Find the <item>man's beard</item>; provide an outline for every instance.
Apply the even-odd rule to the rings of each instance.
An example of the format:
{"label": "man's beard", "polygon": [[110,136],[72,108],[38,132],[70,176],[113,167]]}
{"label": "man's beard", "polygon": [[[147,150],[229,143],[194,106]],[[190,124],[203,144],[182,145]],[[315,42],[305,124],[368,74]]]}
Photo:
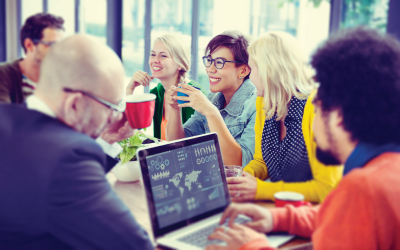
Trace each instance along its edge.
{"label": "man's beard", "polygon": [[322,163],[325,165],[340,165],[341,163],[334,155],[332,152],[328,151],[324,151],[317,146],[316,155],[317,159]]}

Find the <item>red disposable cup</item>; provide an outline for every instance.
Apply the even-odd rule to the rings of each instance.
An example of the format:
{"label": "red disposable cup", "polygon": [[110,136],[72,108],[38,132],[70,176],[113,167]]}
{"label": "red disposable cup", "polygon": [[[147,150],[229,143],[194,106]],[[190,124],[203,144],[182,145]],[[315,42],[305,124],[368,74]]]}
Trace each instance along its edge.
{"label": "red disposable cup", "polygon": [[305,205],[311,205],[311,203],[304,201],[304,195],[301,194],[296,192],[285,191],[281,191],[274,194],[275,204],[276,207],[284,207],[284,206],[289,204],[294,206],[297,207]]}
{"label": "red disposable cup", "polygon": [[155,107],[155,101],[156,95],[148,93],[145,94],[135,95],[136,94],[125,96],[126,104],[126,108],[125,113],[130,125],[133,129],[137,129],[146,128],[150,126],[153,118]]}

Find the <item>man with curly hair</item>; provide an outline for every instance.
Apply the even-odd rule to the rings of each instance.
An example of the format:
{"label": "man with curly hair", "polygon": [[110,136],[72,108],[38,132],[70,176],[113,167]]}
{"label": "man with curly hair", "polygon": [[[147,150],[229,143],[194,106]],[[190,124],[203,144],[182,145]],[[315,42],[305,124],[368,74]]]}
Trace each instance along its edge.
{"label": "man with curly hair", "polygon": [[41,62],[47,53],[51,45],[60,40],[64,36],[63,18],[46,13],[38,13],[28,18],[22,28],[20,34],[20,41],[25,53],[25,58],[21,58],[11,62],[0,65],[0,103],[22,103],[26,97],[32,94],[36,88],[39,79]]}
{"label": "man with curly hair", "polygon": [[[234,204],[225,211],[221,221],[229,217],[231,227],[226,230],[218,229],[209,237],[226,241],[229,249],[271,249],[264,234],[271,231],[284,231],[304,237],[312,237],[313,249],[400,249],[400,105],[400,43],[394,38],[366,28],[356,28],[339,34],[328,40],[314,55],[311,62],[316,71],[316,78],[320,85],[314,101],[315,108],[314,133],[318,148],[317,158],[326,165],[345,164],[344,178],[320,206],[295,208],[290,205],[280,208],[268,210],[253,204]],[[241,213],[254,218],[247,226],[233,225],[234,218]],[[208,249],[223,249],[219,246],[209,246]]]}

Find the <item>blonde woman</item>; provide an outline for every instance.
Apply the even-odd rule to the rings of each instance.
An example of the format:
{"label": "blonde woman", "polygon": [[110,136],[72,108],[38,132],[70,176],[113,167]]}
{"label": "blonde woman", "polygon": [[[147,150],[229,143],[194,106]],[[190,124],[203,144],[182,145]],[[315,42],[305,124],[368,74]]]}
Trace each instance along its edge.
{"label": "blonde woman", "polygon": [[[127,94],[132,94],[135,88],[140,85],[147,87],[154,78],[158,78],[160,82],[156,87],[150,90],[150,92],[156,95],[155,111],[153,119],[153,124],[154,136],[159,139],[166,140],[166,126],[171,109],[170,105],[164,105],[165,101],[164,100],[165,89],[168,89],[172,86],[176,86],[180,83],[184,83],[199,88],[204,95],[206,91],[201,85],[195,81],[188,79],[188,74],[191,64],[191,58],[189,50],[182,42],[182,38],[174,34],[165,34],[155,39],[152,49],[150,53],[149,63],[152,74],[152,76],[142,71],[136,71],[126,89]],[[182,122],[185,123],[191,116],[194,112],[194,109],[188,107],[182,109]]]}
{"label": "blonde woman", "polygon": [[302,51],[294,37],[284,32],[269,32],[255,41],[249,46],[249,65],[251,69],[250,79],[256,85],[258,97],[256,103],[257,109],[255,127],[255,151],[254,158],[244,169],[246,178],[228,178],[228,186],[234,201],[255,200],[263,199],[271,200],[277,191],[293,191],[302,193],[307,201],[321,202],[340,180],[342,176],[343,167],[328,167],[319,162],[316,157],[316,146],[312,129],[314,110],[311,93],[314,87],[314,83],[303,56]]}

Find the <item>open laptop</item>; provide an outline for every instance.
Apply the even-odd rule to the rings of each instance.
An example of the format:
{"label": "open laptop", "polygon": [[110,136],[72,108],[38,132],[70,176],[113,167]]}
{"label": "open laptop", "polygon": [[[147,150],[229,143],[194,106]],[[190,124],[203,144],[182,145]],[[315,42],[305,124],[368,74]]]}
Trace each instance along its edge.
{"label": "open laptop", "polygon": [[[207,237],[217,228],[222,213],[230,203],[230,198],[226,181],[221,153],[216,132],[203,135],[187,138],[160,145],[144,148],[137,151],[137,157],[140,163],[154,237],[157,244],[176,249],[201,249],[210,244],[225,244],[220,241],[208,241]],[[274,235],[268,238],[270,245],[276,247],[294,238],[290,235]],[[236,223],[242,223],[249,221],[249,217],[239,216]]]}

